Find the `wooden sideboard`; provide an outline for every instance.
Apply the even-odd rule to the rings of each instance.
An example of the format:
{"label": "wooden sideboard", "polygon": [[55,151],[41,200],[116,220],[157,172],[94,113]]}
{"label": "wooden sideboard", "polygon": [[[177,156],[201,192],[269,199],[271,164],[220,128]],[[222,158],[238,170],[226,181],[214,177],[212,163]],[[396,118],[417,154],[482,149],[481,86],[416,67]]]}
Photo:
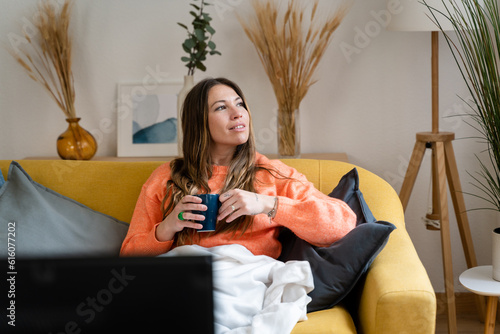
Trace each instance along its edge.
{"label": "wooden sideboard", "polygon": [[[122,161],[126,162],[147,161],[169,161],[175,158],[174,156],[154,157],[125,157],[103,156],[97,156],[91,159],[93,161]],[[348,157],[346,153],[305,153],[300,156],[301,159],[333,160],[337,161],[348,162]],[[54,156],[43,156],[39,157],[26,157],[25,160],[58,160],[61,158]],[[265,154],[268,158],[273,159],[278,159],[278,154]]]}

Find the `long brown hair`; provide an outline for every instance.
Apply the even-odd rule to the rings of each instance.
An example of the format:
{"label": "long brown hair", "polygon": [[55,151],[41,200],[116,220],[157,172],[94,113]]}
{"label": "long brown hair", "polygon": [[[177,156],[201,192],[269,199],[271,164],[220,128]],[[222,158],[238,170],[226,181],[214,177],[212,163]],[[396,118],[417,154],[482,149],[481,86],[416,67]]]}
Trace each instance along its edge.
{"label": "long brown hair", "polygon": [[[183,157],[177,158],[170,163],[171,171],[171,179],[167,181],[165,197],[162,204],[164,218],[172,211],[175,206],[184,196],[211,192],[208,182],[212,175],[213,163],[210,155],[211,137],[208,124],[208,97],[210,89],[217,85],[225,85],[232,88],[241,99],[249,115],[249,137],[247,142],[238,146],[230,163],[225,182],[220,192],[223,193],[231,189],[240,189],[255,192],[254,184],[256,172],[263,168],[255,166],[255,143],[250,111],[242,91],[234,82],[224,78],[208,78],[195,85],[187,95],[183,105],[181,120],[183,135],[183,141],[182,145]],[[217,224],[214,234],[231,231],[235,233],[238,231],[245,232],[253,221],[253,216],[241,216],[230,224]],[[195,229],[186,228],[176,234],[176,245],[191,243]]]}

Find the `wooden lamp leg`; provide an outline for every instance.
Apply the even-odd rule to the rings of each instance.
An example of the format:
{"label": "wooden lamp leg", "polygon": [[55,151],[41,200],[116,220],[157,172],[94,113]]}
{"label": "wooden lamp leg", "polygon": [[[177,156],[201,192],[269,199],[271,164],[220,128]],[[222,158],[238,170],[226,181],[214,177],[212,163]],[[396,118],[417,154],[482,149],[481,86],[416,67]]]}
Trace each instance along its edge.
{"label": "wooden lamp leg", "polygon": [[[446,159],[446,164],[449,188],[453,204],[465,257],[468,268],[472,268],[478,266],[470,230],[470,227],[466,211],[465,203],[462,190],[452,143],[451,141],[446,141],[444,144]],[[484,296],[476,295],[475,296],[479,316],[482,321],[485,319],[485,300]]]}
{"label": "wooden lamp leg", "polygon": [[451,142],[445,142],[446,163],[448,179],[452,201],[454,207],[465,255],[467,264],[469,268],[477,266],[476,257],[470,232],[470,228],[466,212],[464,199],[458,173],[453,147]]}
{"label": "wooden lamp leg", "polygon": [[446,181],[446,167],[444,146],[442,142],[437,142],[435,146],[435,164],[436,168],[434,171],[437,182],[437,186],[439,191],[439,209],[441,225],[441,239],[445,289],[447,301],[448,329],[448,333],[457,333],[455,296],[454,291],[454,282],[452,260],[451,244],[449,224],[449,218]]}
{"label": "wooden lamp leg", "polygon": [[417,140],[415,144],[413,152],[411,157],[409,163],[401,189],[399,196],[404,210],[405,211],[409,201],[410,196],[420,168],[421,163],[423,159],[426,147],[425,148],[425,143]]}

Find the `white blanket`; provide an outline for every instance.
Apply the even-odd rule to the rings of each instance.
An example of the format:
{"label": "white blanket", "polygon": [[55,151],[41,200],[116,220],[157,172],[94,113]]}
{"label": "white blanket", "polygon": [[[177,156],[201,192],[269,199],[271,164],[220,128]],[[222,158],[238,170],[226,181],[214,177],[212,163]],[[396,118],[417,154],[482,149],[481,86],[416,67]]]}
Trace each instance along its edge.
{"label": "white blanket", "polygon": [[284,263],[267,256],[255,256],[243,246],[237,244],[206,248],[196,245],[180,246],[162,256],[212,255],[213,261],[214,305],[215,333],[234,334],[252,333],[261,334],[270,333],[275,334],[290,333],[297,322],[303,320],[307,320],[306,307],[311,299],[307,294],[313,289],[313,280],[310,266],[307,261],[291,261]]}

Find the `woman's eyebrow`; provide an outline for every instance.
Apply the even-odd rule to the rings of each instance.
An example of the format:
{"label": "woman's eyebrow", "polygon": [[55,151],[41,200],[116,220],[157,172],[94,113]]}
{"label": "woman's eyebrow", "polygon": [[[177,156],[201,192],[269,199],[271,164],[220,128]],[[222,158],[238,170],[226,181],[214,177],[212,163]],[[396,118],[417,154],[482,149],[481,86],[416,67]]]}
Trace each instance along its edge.
{"label": "woman's eyebrow", "polygon": [[223,103],[227,101],[225,100],[217,100],[219,101],[215,101],[211,106],[212,107],[217,103],[222,102]]}
{"label": "woman's eyebrow", "polygon": [[[225,100],[218,100],[214,102],[211,106],[212,107],[217,103],[221,102],[224,103],[227,101]],[[241,100],[243,99],[239,96],[237,96],[234,100],[234,101]]]}

